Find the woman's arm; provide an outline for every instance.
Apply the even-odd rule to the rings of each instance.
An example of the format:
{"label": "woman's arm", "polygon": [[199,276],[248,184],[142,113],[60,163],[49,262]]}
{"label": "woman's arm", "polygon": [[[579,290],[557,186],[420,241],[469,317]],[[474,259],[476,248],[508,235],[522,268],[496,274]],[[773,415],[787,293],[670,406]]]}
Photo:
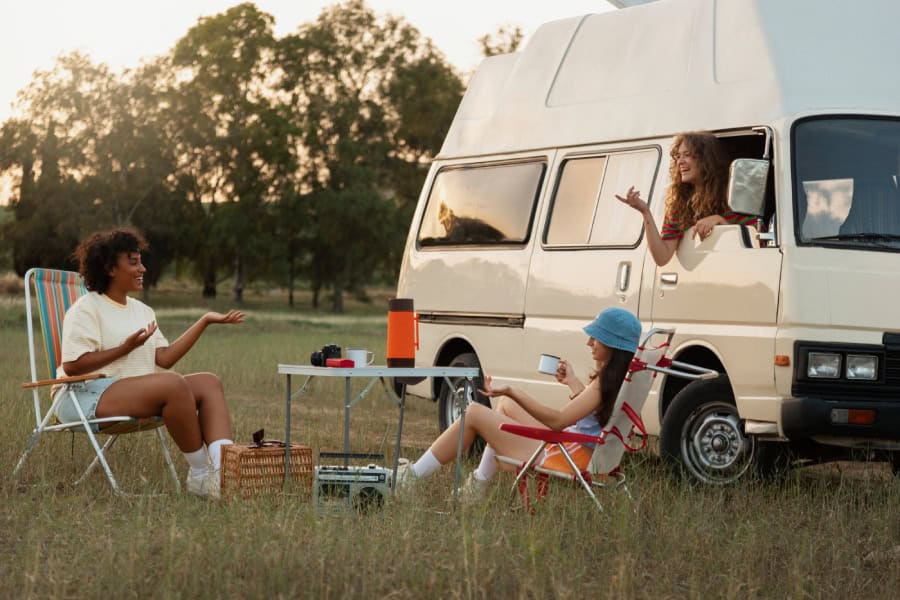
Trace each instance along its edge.
{"label": "woman's arm", "polygon": [[652,214],[646,201],[640,198],[640,192],[631,186],[625,197],[616,195],[617,199],[641,213],[644,223],[647,241],[652,257],[658,266],[663,266],[669,262],[676,252],[679,241],[678,239],[663,240]]}
{"label": "woman's arm", "polygon": [[539,403],[524,391],[506,386],[494,388],[490,376],[485,376],[484,389],[480,390],[482,394],[488,397],[494,397],[504,395],[514,400],[531,415],[552,430],[559,431],[566,428],[596,409],[599,405],[600,399],[598,379],[594,380],[560,410]]}
{"label": "woman's arm", "polygon": [[128,354],[133,350],[143,345],[157,330],[157,325],[154,321],[146,328],[142,328],[126,338],[120,346],[105,350],[86,352],[73,361],[65,362],[61,365],[68,376],[82,375],[95,372],[114,361]]}
{"label": "woman's arm", "polygon": [[225,314],[213,312],[207,313],[200,318],[169,346],[156,349],[155,360],[158,366],[168,369],[175,365],[193,346],[209,324],[235,324],[243,322],[244,313],[237,310],[232,310]]}

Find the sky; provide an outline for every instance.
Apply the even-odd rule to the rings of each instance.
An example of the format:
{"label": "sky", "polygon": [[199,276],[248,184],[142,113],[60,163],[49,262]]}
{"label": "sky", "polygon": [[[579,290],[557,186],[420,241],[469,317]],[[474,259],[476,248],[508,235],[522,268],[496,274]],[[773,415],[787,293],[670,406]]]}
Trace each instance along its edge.
{"label": "sky", "polygon": [[[218,14],[237,4],[240,0],[156,0],[152,2],[127,0],[0,0],[0,124],[11,115],[11,105],[17,92],[28,84],[34,71],[52,69],[55,57],[77,49],[88,54],[94,62],[102,62],[117,70],[139,65],[142,59],[165,53],[202,17]],[[527,39],[540,24],[548,21],[613,9],[605,0],[456,0],[452,1],[420,0],[367,0],[367,5],[379,14],[388,13],[403,17],[428,37],[463,74],[470,73],[480,61],[478,38],[503,26],[520,26]],[[314,20],[323,7],[333,4],[334,0],[256,0],[255,5],[275,17],[275,32],[278,37],[294,31],[300,24]]]}

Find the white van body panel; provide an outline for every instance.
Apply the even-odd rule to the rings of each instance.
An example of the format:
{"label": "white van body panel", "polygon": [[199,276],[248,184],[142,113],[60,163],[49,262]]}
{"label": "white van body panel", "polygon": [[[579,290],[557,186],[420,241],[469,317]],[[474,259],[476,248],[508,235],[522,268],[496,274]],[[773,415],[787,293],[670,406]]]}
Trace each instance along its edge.
{"label": "white van body panel", "polygon": [[900,56],[900,39],[895,30],[900,18],[900,4],[892,0],[872,0],[850,3],[840,0],[661,0],[647,5],[548,23],[540,27],[522,52],[485,59],[473,77],[437,159],[462,156],[491,155],[530,149],[583,145],[606,141],[646,139],[694,129],[718,130],[751,124],[768,124],[787,116],[825,111],[858,110],[896,114],[900,100],[900,80],[883,71],[884,60]]}
{"label": "white van body panel", "polygon": [[[741,419],[774,424],[782,436],[782,404],[792,396],[795,349],[798,340],[881,345],[884,333],[900,331],[895,299],[900,296],[900,264],[896,253],[799,246],[795,232],[792,129],[799,119],[824,115],[864,115],[900,118],[900,80],[884,67],[900,58],[900,3],[893,0],[661,0],[619,11],[560,20],[542,25],[521,52],[485,59],[476,71],[425,183],[411,227],[398,286],[398,296],[414,298],[417,311],[524,316],[521,326],[476,327],[423,323],[418,365],[431,366],[453,340],[465,340],[479,357],[484,371],[553,405],[567,401],[566,389],[535,370],[540,352],[567,357],[583,378],[591,367],[581,328],[604,306],[622,306],[637,313],[645,328],[675,326],[674,354],[698,348],[717,359],[729,375]],[[726,136],[764,127],[771,136],[773,188],[778,241],[769,247],[747,246],[739,226],[719,226],[705,242],[693,241],[689,231],[669,265],[657,268],[642,236],[631,246],[560,249],[545,242],[556,187],[567,159],[655,147],[660,155],[644,193],[658,226],[663,221],[670,146],[676,132],[712,129]],[[434,178],[441,169],[464,163],[489,163],[542,155],[547,162],[529,242],[521,248],[417,248],[416,237]],[[664,378],[659,377],[641,414],[650,434],[660,433]],[[432,398],[433,385],[426,381],[409,391]],[[775,367],[774,357],[790,357],[791,365]],[[628,285],[621,290],[623,265],[627,265]],[[640,215],[622,213],[623,226]]]}

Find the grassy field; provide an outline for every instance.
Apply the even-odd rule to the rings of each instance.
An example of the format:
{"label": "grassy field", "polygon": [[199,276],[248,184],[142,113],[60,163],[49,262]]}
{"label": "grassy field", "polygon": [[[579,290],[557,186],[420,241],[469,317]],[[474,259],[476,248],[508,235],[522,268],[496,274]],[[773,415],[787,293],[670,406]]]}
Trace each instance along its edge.
{"label": "grassy field", "polygon": [[[71,484],[90,457],[84,436],[57,435],[44,437],[16,483],[9,477],[33,425],[30,398],[18,385],[28,379],[24,308],[20,299],[0,299],[0,396],[4,410],[0,432],[0,598],[92,597],[133,598],[379,598],[461,597],[466,598],[895,598],[900,584],[900,486],[882,463],[797,470],[781,483],[748,482],[728,489],[696,488],[671,480],[657,460],[647,454],[626,464],[637,502],[613,495],[605,498],[606,513],[599,514],[579,491],[558,486],[533,517],[508,509],[506,477],[484,505],[453,510],[448,501],[452,474],[449,468],[374,514],[319,517],[301,494],[211,504],[174,492],[150,435],[123,436],[110,458],[121,484],[131,492],[162,494],[135,498],[115,498],[100,471],[78,488]],[[248,297],[249,315],[244,326],[212,328],[178,367],[181,372],[211,370],[222,376],[239,441],[249,441],[251,431],[265,427],[268,438],[284,436],[283,380],[275,373],[278,362],[308,362],[309,352],[327,343],[368,346],[383,363],[385,331],[383,297],[366,306],[351,305],[349,315],[338,318],[300,308],[289,312],[277,296]],[[319,450],[339,450],[342,430],[342,384],[315,381],[306,399],[293,405],[293,439]],[[397,410],[380,391],[371,393],[353,410],[353,450],[390,452]],[[411,397],[407,414],[403,454],[417,457],[437,433],[435,404]],[[181,292],[166,292],[154,297],[161,327],[171,340],[205,309]],[[183,477],[187,465],[179,454],[176,460]]]}

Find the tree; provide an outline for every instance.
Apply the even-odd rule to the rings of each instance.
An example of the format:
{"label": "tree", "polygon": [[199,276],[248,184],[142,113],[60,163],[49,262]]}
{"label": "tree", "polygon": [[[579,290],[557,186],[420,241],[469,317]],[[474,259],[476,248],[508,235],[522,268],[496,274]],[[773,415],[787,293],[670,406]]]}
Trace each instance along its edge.
{"label": "tree", "polygon": [[500,26],[497,31],[492,34],[487,34],[478,39],[481,50],[483,56],[487,57],[515,52],[517,51],[524,36],[522,30],[519,26],[512,26]]}
{"label": "tree", "polygon": [[277,177],[284,171],[277,164],[285,155],[285,125],[267,83],[273,72],[273,17],[244,2],[216,16],[201,19],[176,45],[171,58],[181,78],[173,93],[179,155],[184,159],[180,175],[194,182],[198,200],[211,204],[201,212],[208,220],[202,226],[206,250],[197,257],[204,274],[204,295],[215,295],[216,273],[223,260],[233,263],[235,302],[242,303],[244,284],[264,268],[269,251],[270,225],[266,205],[278,187]]}
{"label": "tree", "polygon": [[105,133],[109,124],[107,105],[107,91],[115,78],[104,65],[96,65],[79,52],[59,57],[53,69],[36,73],[34,80],[19,94],[18,107],[23,117],[7,121],[3,127],[0,168],[6,173],[16,173],[18,188],[11,200],[15,221],[6,227],[5,237],[12,246],[14,268],[20,275],[31,266],[72,268],[71,253],[84,232],[97,227],[93,198],[83,180],[95,170],[94,151],[98,137]]}
{"label": "tree", "polygon": [[51,71],[38,73],[34,81],[20,94],[20,108],[25,117],[4,123],[2,142],[5,158],[0,169],[19,173],[19,187],[12,200],[15,222],[7,228],[6,238],[12,243],[15,267],[20,273],[34,265],[72,268],[71,254],[79,239],[95,229],[134,224],[151,242],[151,252],[148,256],[145,295],[177,252],[177,240],[183,239],[184,195],[172,184],[176,158],[159,120],[165,109],[162,94],[165,65],[156,63],[116,76],[104,65],[92,63],[86,56],[75,53],[61,57]]}
{"label": "tree", "polygon": [[[396,249],[406,232],[396,214],[416,196],[406,187],[410,172],[419,175],[416,187],[422,184],[419,167],[436,149],[435,135],[442,135],[459,100],[462,85],[444,60],[414,28],[396,17],[378,18],[361,0],[352,0],[326,8],[314,22],[301,26],[298,32],[279,41],[279,61],[283,72],[282,89],[290,97],[289,107],[294,115],[303,115],[296,146],[302,177],[297,186],[306,198],[309,221],[321,229],[309,237],[309,273],[316,299],[322,285],[331,285],[334,291],[333,309],[341,310],[343,290],[363,286],[390,261],[396,260]],[[354,267],[333,264],[350,247],[364,245]],[[434,78],[434,91],[422,88],[416,77]],[[378,226],[373,235],[359,237],[360,232]],[[371,211],[377,208],[383,212],[375,222]],[[416,89],[426,98],[420,102],[416,97]],[[407,110],[418,112],[407,120]],[[439,106],[424,106],[430,100]],[[432,113],[442,120],[435,124]]]}

